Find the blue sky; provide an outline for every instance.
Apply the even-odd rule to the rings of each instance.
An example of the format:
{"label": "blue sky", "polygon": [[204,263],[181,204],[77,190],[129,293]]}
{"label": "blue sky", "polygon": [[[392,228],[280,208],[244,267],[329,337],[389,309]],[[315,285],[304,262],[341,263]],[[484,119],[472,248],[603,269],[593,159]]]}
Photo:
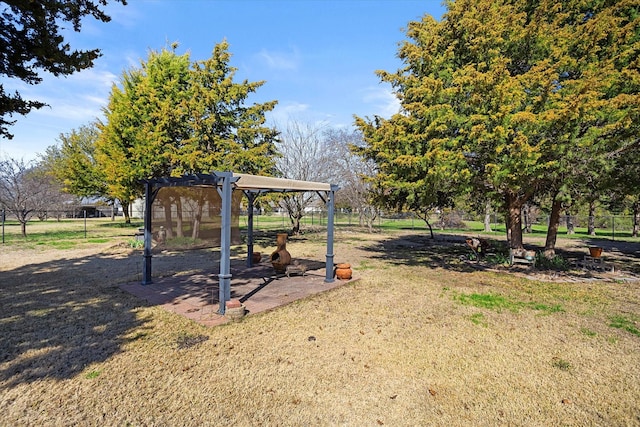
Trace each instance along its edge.
{"label": "blue sky", "polygon": [[24,98],[47,102],[50,106],[23,116],[15,116],[19,122],[9,129],[15,135],[13,140],[0,139],[0,155],[32,161],[50,145],[57,144],[60,134],[67,133],[102,116],[101,109],[106,104],[112,85],[117,82],[125,69],[138,66],[151,50],[159,50],[174,42],[180,43],[176,53],[190,52],[192,61],[209,58],[215,45],[226,38],[230,46],[231,65],[237,68],[236,80],[267,81],[262,87],[248,99],[249,103],[277,100],[279,104],[268,118],[271,125],[284,125],[290,119],[313,124],[321,123],[334,127],[352,127],[354,114],[361,117],[377,115],[388,117],[397,111],[398,105],[389,85],[381,83],[375,74],[376,70],[394,71],[402,65],[397,58],[398,43],[405,39],[404,29],[410,21],[418,21],[425,13],[439,19],[445,11],[439,0],[130,0],[127,6],[112,2],[106,9],[113,21],[105,24],[86,18],[80,33],[67,33],[73,49],[101,48],[103,54],[91,69],[66,77],[57,78],[45,74],[42,85],[29,86],[17,81],[3,80],[7,91],[19,90]]}

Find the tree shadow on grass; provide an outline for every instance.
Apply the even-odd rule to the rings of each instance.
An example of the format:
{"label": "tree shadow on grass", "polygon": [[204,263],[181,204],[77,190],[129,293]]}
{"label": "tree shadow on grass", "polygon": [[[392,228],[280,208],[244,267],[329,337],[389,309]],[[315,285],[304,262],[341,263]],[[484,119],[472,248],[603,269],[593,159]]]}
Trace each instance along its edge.
{"label": "tree shadow on grass", "polygon": [[32,264],[9,271],[0,272],[0,338],[0,381],[3,387],[9,387],[26,382],[32,382],[45,378],[67,379],[78,375],[90,364],[102,362],[120,352],[125,344],[146,335],[146,320],[136,316],[136,308],[144,303],[118,289],[113,282],[120,279],[110,277],[110,272],[121,274],[137,269],[139,262],[132,258],[117,258],[106,255],[96,255],[81,258],[63,259],[37,264]]}
{"label": "tree shadow on grass", "polygon": [[[518,265],[510,267],[498,261],[507,259],[508,247],[503,239],[486,238],[490,244],[490,248],[485,258],[474,259],[473,254],[465,242],[467,235],[455,234],[437,235],[435,239],[431,239],[427,233],[406,235],[385,239],[376,244],[362,248],[371,253],[370,258],[399,265],[412,266],[427,266],[433,268],[442,268],[453,271],[466,272],[502,268],[506,271],[513,271],[532,270],[527,266]],[[640,273],[640,245],[636,243],[618,242],[596,239],[586,239],[576,245],[572,238],[573,246],[568,248],[557,247],[556,254],[566,260],[568,264],[576,267],[588,252],[588,246],[602,246],[607,256],[606,260],[617,268],[634,273]],[[528,250],[541,251],[543,248],[533,245],[524,245]]]}
{"label": "tree shadow on grass", "polygon": [[363,248],[370,253],[371,258],[397,265],[412,266],[425,266],[433,268],[444,268],[450,270],[462,272],[470,272],[485,269],[489,266],[481,262],[474,262],[472,252],[465,242],[465,236],[452,234],[444,236],[438,236],[432,240],[427,232],[425,234],[413,234],[394,237],[382,240],[377,244]]}

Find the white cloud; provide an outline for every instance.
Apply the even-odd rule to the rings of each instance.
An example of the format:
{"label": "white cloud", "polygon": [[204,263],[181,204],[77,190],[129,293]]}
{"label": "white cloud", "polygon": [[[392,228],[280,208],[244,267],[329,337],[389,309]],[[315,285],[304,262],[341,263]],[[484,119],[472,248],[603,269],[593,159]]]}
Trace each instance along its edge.
{"label": "white cloud", "polygon": [[269,68],[279,70],[295,70],[298,68],[300,61],[300,56],[296,49],[293,49],[292,52],[277,52],[264,50],[263,48],[258,55],[261,60],[266,63]]}
{"label": "white cloud", "polygon": [[372,105],[374,109],[373,114],[386,118],[389,118],[400,111],[400,102],[391,90],[391,89],[383,87],[369,87],[364,90],[364,94],[362,99],[365,104]]}
{"label": "white cloud", "polygon": [[287,122],[294,117],[298,117],[305,114],[309,111],[309,105],[292,101],[294,102],[288,102],[278,103],[272,112],[268,114],[270,121],[277,125],[283,124]]}
{"label": "white cloud", "polygon": [[87,69],[69,76],[66,80],[72,83],[92,87],[100,87],[110,89],[113,83],[117,81],[118,77],[110,71],[98,70],[91,68],[92,69]]}

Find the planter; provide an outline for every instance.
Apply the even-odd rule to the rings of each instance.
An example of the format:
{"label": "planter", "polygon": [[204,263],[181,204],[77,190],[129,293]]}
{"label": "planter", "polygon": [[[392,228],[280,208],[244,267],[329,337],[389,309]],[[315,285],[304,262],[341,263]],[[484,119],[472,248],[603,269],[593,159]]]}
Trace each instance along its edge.
{"label": "planter", "polygon": [[229,319],[233,321],[237,321],[241,319],[245,316],[246,312],[246,308],[244,304],[242,304],[237,300],[231,300],[226,303],[225,316]]}
{"label": "planter", "polygon": [[336,277],[341,280],[350,280],[352,277],[352,270],[350,264],[346,263],[341,263],[336,265]]}
{"label": "planter", "polygon": [[252,255],[252,262],[253,264],[257,264],[260,263],[261,259],[261,253],[259,252],[253,252]]}
{"label": "planter", "polygon": [[603,250],[603,248],[601,247],[589,247],[590,256],[596,258],[597,258],[601,257]]}

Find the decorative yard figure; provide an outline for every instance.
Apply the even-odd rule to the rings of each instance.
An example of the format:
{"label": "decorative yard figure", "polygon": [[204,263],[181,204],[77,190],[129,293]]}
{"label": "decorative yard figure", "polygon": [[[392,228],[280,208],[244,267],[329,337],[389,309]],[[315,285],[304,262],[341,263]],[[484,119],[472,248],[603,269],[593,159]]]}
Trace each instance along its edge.
{"label": "decorative yard figure", "polygon": [[475,238],[466,238],[465,242],[473,252],[477,260],[484,256],[488,250],[490,246],[489,242],[483,239]]}

